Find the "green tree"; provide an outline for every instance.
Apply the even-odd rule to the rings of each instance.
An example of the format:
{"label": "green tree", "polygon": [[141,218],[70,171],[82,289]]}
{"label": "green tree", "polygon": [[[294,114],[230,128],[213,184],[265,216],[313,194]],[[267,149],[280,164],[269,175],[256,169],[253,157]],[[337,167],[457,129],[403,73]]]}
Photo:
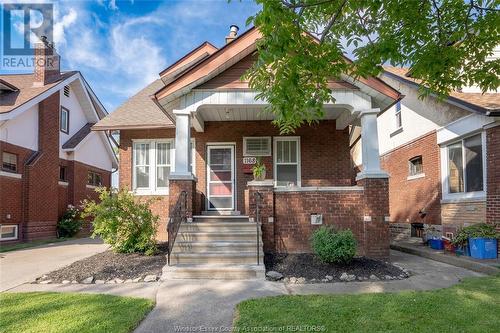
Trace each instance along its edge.
{"label": "green tree", "polygon": [[[275,123],[283,133],[292,132],[302,124],[316,121],[322,117],[322,104],[332,101],[328,81],[346,74],[354,78],[380,75],[383,63],[410,67],[413,78],[422,79],[422,95],[432,92],[442,97],[463,86],[477,85],[484,91],[498,88],[500,84],[500,60],[486,61],[495,47],[500,44],[500,0],[256,0],[261,6],[261,10],[246,22],[255,24],[264,37],[258,41],[259,58],[247,74],[251,87],[259,92],[261,97],[271,102],[267,110],[275,114]],[[349,61],[343,56],[349,48],[353,48],[354,61]]]}

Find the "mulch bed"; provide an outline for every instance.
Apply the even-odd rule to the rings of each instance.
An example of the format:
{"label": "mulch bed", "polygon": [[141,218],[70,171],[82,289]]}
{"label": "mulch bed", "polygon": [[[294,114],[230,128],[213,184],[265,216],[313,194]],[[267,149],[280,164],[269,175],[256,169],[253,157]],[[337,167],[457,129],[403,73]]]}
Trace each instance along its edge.
{"label": "mulch bed", "polygon": [[60,283],[65,280],[70,281],[81,281],[91,276],[96,280],[101,280],[108,281],[117,278],[124,280],[130,279],[143,278],[148,275],[154,275],[161,276],[162,269],[167,263],[164,249],[160,249],[160,253],[150,256],[138,254],[129,254],[115,253],[109,250],[81,260],[63,268],[52,272],[43,278],[46,280],[52,280],[52,283]]}
{"label": "mulch bed", "polygon": [[[275,271],[283,274],[285,281],[296,278],[305,278],[305,283],[330,282],[337,282],[341,281],[340,276],[344,273],[351,275],[355,275],[357,281],[373,280],[373,275],[382,280],[390,280],[402,279],[408,277],[408,272],[387,262],[363,257],[356,257],[350,263],[345,265],[324,263],[312,254],[273,254],[267,253],[264,259],[265,261],[266,271]],[[328,275],[331,279],[325,279]]]}

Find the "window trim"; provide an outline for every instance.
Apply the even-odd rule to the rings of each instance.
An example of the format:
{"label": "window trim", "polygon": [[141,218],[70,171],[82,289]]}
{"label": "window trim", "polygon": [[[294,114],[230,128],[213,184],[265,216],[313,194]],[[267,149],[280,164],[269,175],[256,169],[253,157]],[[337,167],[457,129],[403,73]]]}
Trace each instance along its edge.
{"label": "window trim", "polygon": [[395,111],[396,129],[395,131],[399,130],[403,128],[402,117],[402,112],[401,114],[402,108],[401,101],[397,101],[395,105]]}
{"label": "window trim", "polygon": [[[243,137],[243,156],[249,156],[264,157],[271,156],[272,154],[272,148],[273,150],[271,136],[245,136],[247,137]],[[267,139],[269,147],[267,152],[265,152],[261,154],[250,154],[247,150],[247,143],[248,139]]]}
{"label": "window trim", "polygon": [[[465,200],[485,200],[487,191],[487,181],[486,146],[486,135],[484,131],[475,131],[462,136],[453,140],[443,143],[440,148],[441,165],[442,201]],[[465,140],[479,134],[481,135],[482,158],[483,174],[483,191],[449,193],[449,175],[448,146],[460,142],[462,146],[462,153],[464,148],[464,140]],[[466,188],[465,179],[464,180],[464,189]],[[465,158],[463,158],[462,163],[465,163]],[[465,165],[463,171],[465,174]]]}
{"label": "window trim", "polygon": [[[59,179],[57,179],[61,182],[67,182],[67,167],[62,165],[59,165]],[[64,177],[62,180],[61,175],[61,170],[63,170],[64,168]]]}
{"label": "window trim", "polygon": [[[4,241],[17,240],[19,237],[19,225],[17,224],[0,224],[0,237],[0,241]],[[1,227],[5,227],[3,226],[8,227],[15,227],[15,237],[11,237],[3,238],[1,236],[2,235],[1,231]]]}
{"label": "window trim", "polygon": [[[2,164],[0,170],[11,173],[18,173],[19,169],[19,155],[8,151],[3,151],[1,152]],[[3,163],[4,163],[3,158],[3,154],[6,154],[4,153],[14,155],[16,159],[16,161],[15,165],[16,169],[14,170],[4,168]]]}
{"label": "window trim", "polygon": [[279,188],[286,188],[286,186],[278,186],[277,183],[277,141],[297,141],[297,163],[280,163],[280,165],[297,165],[297,187],[301,187],[301,147],[300,136],[278,136],[273,138],[273,167],[274,187]]}
{"label": "window trim", "polygon": [[[92,170],[88,170],[87,173],[87,187],[96,188],[100,186],[102,186],[102,173]],[[90,174],[97,175],[99,175],[101,181],[100,184],[94,184],[96,183],[89,184],[88,179]],[[93,179],[94,181],[94,177],[92,177]]]}
{"label": "window trim", "polygon": [[[69,134],[70,120],[70,113],[69,109],[68,109],[63,106],[60,107],[59,127],[60,131],[66,134]],[[66,125],[67,127],[65,131],[62,127],[63,124],[62,121],[62,116],[63,112],[66,112],[67,114],[67,123]]]}

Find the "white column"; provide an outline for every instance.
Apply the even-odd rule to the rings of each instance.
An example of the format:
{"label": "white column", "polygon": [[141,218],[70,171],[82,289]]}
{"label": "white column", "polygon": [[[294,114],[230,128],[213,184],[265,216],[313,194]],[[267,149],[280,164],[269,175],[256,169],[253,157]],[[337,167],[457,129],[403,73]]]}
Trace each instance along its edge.
{"label": "white column", "polygon": [[378,142],[377,115],[380,111],[379,107],[374,109],[361,110],[359,115],[361,122],[362,155],[362,170],[356,177],[357,180],[365,178],[388,178],[388,174],[380,168],[379,144]]}
{"label": "white column", "polygon": [[172,179],[189,179],[193,178],[191,167],[191,151],[190,146],[191,138],[190,134],[191,128],[191,113],[187,110],[172,110],[176,118],[176,122],[175,126],[176,130],[175,139],[175,171],[170,175]]}

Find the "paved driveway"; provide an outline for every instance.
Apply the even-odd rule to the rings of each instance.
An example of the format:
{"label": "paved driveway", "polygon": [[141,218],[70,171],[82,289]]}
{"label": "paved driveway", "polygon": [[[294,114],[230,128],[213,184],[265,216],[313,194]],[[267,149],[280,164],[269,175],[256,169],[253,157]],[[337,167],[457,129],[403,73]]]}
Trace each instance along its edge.
{"label": "paved driveway", "polygon": [[44,245],[36,247],[4,253],[0,253],[0,291],[8,290],[25,283],[33,281],[36,278],[44,274],[63,267],[81,259],[85,258],[104,251],[108,248],[108,245],[103,244],[101,240],[85,238]]}

